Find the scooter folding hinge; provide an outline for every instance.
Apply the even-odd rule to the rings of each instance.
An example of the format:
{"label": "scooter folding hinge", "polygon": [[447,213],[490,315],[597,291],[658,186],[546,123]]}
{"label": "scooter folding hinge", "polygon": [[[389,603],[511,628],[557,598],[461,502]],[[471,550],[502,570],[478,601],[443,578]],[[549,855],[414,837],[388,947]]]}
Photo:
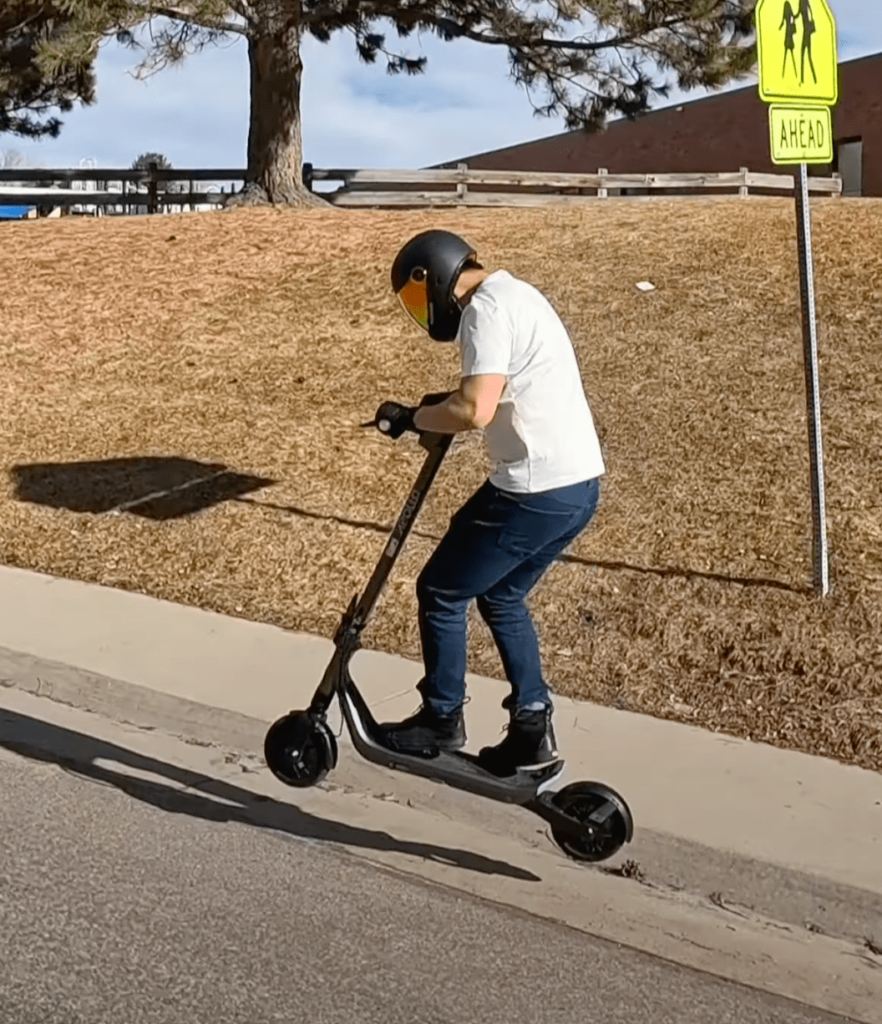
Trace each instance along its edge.
{"label": "scooter folding hinge", "polygon": [[338,646],[344,646],[352,652],[360,648],[360,634],[363,626],[354,624],[355,612],[360,595],[356,594],[352,598],[349,606],[334,636],[334,643]]}
{"label": "scooter folding hinge", "polygon": [[351,629],[341,636],[339,641],[336,646],[343,656],[343,661],[348,663],[349,659],[361,648],[361,642],[359,633]]}
{"label": "scooter folding hinge", "polygon": [[344,647],[351,651],[355,651],[361,646],[360,641],[360,629],[347,622],[342,622],[334,636],[334,644],[339,647]]}

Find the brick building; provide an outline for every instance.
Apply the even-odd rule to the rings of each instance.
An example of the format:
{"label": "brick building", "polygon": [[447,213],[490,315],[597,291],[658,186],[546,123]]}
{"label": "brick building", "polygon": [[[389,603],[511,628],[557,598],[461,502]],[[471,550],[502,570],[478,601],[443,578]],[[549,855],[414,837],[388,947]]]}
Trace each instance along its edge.
{"label": "brick building", "polygon": [[[611,123],[605,132],[597,134],[573,131],[486,153],[463,157],[437,166],[449,169],[462,162],[475,169],[592,173],[603,167],[611,173],[730,172],[745,167],[754,172],[787,173],[771,163],[767,106],[760,100],[756,84],[745,88],[646,113],[634,121],[621,120]],[[834,111],[834,165],[810,169],[814,174],[828,175],[834,171],[842,174],[844,195],[882,196],[882,53],[840,64],[839,102]]]}

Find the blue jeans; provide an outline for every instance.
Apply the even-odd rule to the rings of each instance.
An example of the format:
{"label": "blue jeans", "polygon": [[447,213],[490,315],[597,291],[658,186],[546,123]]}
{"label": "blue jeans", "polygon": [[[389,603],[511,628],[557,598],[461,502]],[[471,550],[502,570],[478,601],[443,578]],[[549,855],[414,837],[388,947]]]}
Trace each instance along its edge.
{"label": "blue jeans", "polygon": [[420,631],[425,673],[419,687],[427,706],[443,716],[458,710],[464,702],[467,661],[467,608],[473,598],[496,643],[513,696],[505,703],[514,710],[534,704],[551,705],[549,690],[542,676],[538,639],[524,599],[556,558],[587,525],[596,511],[599,498],[599,479],[532,494],[519,494],[501,490],[487,480],[452,518],[449,529],[417,579]]}

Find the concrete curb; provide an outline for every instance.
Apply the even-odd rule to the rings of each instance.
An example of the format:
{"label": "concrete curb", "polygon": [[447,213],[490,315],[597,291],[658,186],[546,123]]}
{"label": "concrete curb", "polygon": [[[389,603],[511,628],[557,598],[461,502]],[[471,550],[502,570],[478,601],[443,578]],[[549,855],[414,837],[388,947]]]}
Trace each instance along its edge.
{"label": "concrete curb", "polygon": [[133,683],[121,681],[72,666],[0,647],[0,686],[13,688],[104,717],[148,729],[158,729],[183,738],[251,752],[260,752],[268,723],[230,710],[210,706]]}

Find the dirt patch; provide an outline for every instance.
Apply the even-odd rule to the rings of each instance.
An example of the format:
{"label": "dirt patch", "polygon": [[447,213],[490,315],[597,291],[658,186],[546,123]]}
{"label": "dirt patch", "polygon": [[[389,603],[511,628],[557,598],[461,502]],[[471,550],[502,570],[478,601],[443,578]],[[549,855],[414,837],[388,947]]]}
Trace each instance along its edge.
{"label": "dirt patch", "polygon": [[[488,265],[505,267],[545,289],[570,328],[609,466],[596,522],[551,569],[531,599],[548,679],[559,692],[882,770],[882,462],[877,453],[882,417],[882,202],[822,200],[813,203],[833,596],[822,603],[811,594],[811,513],[794,208],[788,199],[593,202],[582,209],[422,212],[256,210],[149,218],[43,221],[0,224],[4,285],[0,301],[0,557],[4,563],[111,585],[331,638],[351,595],[364,586],[425,454],[412,435],[397,443],[358,428],[385,398],[407,401],[457,385],[456,346],[437,346],[408,326],[388,289],[388,267],[402,241],[425,226],[443,225],[473,238]],[[479,434],[470,434],[453,447],[364,638],[365,646],[420,660],[414,581],[456,511],[490,471]],[[473,606],[470,615],[470,670],[501,678],[505,674],[488,630]]]}

